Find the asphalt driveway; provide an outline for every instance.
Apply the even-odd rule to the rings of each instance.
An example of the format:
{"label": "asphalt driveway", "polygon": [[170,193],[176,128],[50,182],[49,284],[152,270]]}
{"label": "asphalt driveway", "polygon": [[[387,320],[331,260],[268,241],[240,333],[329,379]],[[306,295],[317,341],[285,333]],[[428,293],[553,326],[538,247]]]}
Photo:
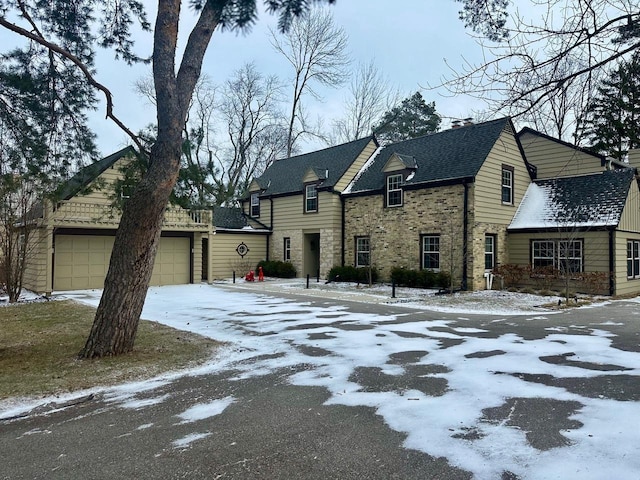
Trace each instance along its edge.
{"label": "asphalt driveway", "polygon": [[[638,333],[640,303],[622,302],[555,313],[536,310],[524,315],[479,315],[434,312],[372,302],[360,303],[282,292],[276,296],[226,287],[194,285],[151,289],[143,316],[229,342],[229,347],[203,368],[148,382],[100,391],[65,405],[66,398],[30,414],[26,405],[0,415],[17,418],[0,420],[0,446],[4,459],[0,478],[330,478],[594,478],[636,479],[640,470],[638,431],[640,424],[640,345]],[[99,292],[79,292],[76,298],[92,303],[98,302]]]}

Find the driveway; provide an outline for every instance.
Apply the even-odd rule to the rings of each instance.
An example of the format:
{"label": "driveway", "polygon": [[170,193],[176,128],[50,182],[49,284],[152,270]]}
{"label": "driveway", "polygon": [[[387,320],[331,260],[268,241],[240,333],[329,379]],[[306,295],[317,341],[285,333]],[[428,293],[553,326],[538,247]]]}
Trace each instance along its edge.
{"label": "driveway", "polygon": [[[111,476],[146,478],[391,478],[568,479],[637,478],[640,467],[638,432],[640,425],[640,345],[637,326],[640,303],[621,302],[554,313],[531,307],[529,314],[464,314],[436,312],[364,299],[364,303],[288,290],[278,293],[249,291],[233,286],[189,285],[150,289],[143,317],[229,342],[229,346],[203,368],[148,382],[95,392],[91,398],[65,399],[29,414],[26,405],[0,413],[0,417],[25,416],[0,422],[0,450],[6,458],[0,478],[106,478]],[[100,292],[77,292],[75,298],[96,305]]]}

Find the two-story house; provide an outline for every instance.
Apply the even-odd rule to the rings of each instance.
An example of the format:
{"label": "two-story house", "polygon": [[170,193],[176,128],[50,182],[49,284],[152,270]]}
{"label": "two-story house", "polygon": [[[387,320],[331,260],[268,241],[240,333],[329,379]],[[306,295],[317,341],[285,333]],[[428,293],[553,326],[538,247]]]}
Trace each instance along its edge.
{"label": "two-story house", "polygon": [[382,278],[388,279],[392,268],[445,270],[451,273],[457,285],[464,289],[480,289],[486,286],[485,273],[489,272],[499,263],[508,262],[507,229],[530,182],[534,169],[527,163],[510,118],[502,119],[455,128],[386,146],[370,160],[344,194],[345,210],[345,263],[361,267],[361,260],[370,261],[379,269]]}

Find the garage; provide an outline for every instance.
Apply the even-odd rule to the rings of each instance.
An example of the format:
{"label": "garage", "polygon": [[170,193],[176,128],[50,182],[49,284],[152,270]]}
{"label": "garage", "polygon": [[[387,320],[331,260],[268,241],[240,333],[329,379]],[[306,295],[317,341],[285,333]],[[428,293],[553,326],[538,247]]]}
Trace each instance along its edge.
{"label": "garage", "polygon": [[[53,279],[53,289],[58,291],[83,289],[102,288],[107,271],[114,240],[114,236],[102,235],[59,235],[55,236],[54,272]],[[191,246],[189,237],[161,237],[159,249],[153,271],[151,285],[169,285],[190,283],[190,254]]]}

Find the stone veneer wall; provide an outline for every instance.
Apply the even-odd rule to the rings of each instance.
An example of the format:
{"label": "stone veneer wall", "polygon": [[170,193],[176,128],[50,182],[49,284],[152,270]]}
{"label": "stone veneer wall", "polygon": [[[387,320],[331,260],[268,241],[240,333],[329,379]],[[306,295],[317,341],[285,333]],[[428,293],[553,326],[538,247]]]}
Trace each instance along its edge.
{"label": "stone veneer wall", "polygon": [[[345,264],[352,266],[355,262],[355,236],[370,236],[372,247],[372,262],[379,270],[381,279],[389,280],[392,267],[402,267],[413,269],[419,269],[421,265],[421,234],[440,234],[440,249],[441,269],[453,273],[454,285],[460,285],[463,261],[463,231],[464,185],[453,185],[404,192],[404,205],[400,207],[383,208],[383,195],[347,198],[345,205],[346,220],[345,225]],[[470,219],[473,214],[472,207],[473,203],[470,197]]]}
{"label": "stone veneer wall", "polygon": [[271,237],[269,249],[270,249],[269,256],[270,260],[277,260],[284,261],[284,238],[289,237],[291,240],[291,262],[296,269],[298,277],[303,270],[303,235],[302,230],[293,230],[286,230],[274,231]]}
{"label": "stone veneer wall", "polygon": [[476,223],[473,225],[472,246],[469,251],[470,257],[474,262],[470,262],[468,275],[469,277],[469,289],[478,290],[486,289],[486,280],[484,276],[485,270],[484,266],[485,242],[485,234],[491,234],[496,236],[496,266],[508,263],[507,236],[506,225],[485,223]]}
{"label": "stone veneer wall", "polygon": [[326,278],[329,272],[332,267],[341,265],[341,233],[339,229],[320,229],[320,278]]}
{"label": "stone veneer wall", "polygon": [[[298,276],[302,276],[303,268],[303,259],[304,233],[316,233],[319,231],[309,232],[299,229],[286,230],[274,231],[270,241],[270,251],[269,255],[272,260],[283,260],[284,252],[284,238],[289,237],[291,240],[291,262],[296,269]],[[340,229],[326,228],[324,229],[319,229],[320,239],[320,277],[325,279],[331,267],[340,265],[341,261],[341,234]]]}

